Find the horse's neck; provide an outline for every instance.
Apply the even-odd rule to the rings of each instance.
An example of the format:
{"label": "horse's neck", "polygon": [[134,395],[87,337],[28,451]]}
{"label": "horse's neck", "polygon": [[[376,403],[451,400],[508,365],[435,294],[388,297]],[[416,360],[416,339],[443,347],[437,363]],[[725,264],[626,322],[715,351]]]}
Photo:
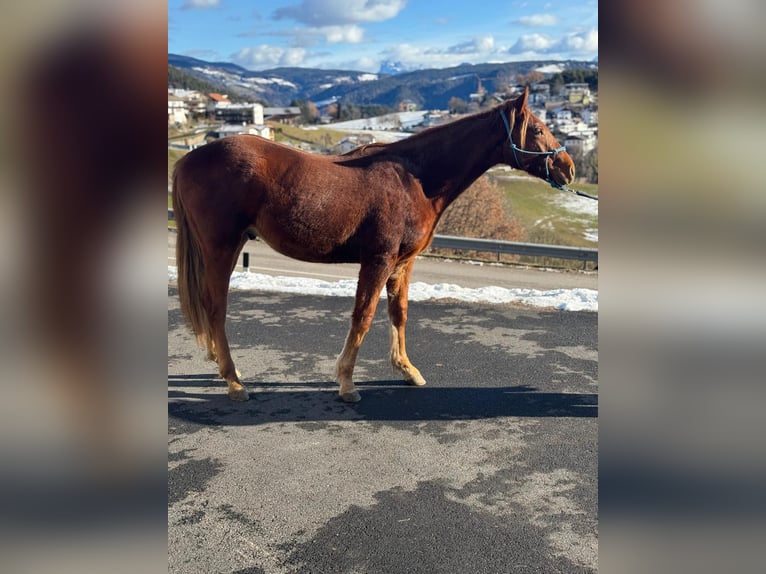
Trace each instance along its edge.
{"label": "horse's neck", "polygon": [[423,187],[424,192],[432,201],[439,214],[488,169],[502,160],[501,134],[497,131],[497,124],[489,113],[479,117],[456,121],[440,130],[432,132],[433,140],[420,142],[415,169]]}

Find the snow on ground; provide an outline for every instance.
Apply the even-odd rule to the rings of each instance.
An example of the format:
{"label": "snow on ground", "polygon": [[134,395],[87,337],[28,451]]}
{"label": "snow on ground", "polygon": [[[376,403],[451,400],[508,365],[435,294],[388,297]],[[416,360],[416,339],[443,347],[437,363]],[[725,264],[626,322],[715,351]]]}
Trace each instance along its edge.
{"label": "snow on ground", "polygon": [[[433,285],[415,281],[409,287],[409,301],[448,299],[479,303],[518,303],[537,307],[552,308],[564,311],[598,311],[598,291],[590,289],[558,289],[545,291],[532,289],[511,289],[493,286],[477,288],[467,288],[452,284],[444,283]],[[309,278],[277,276],[246,272],[233,272],[229,285],[234,289],[270,291],[314,295],[345,297],[355,297],[357,280],[341,280],[333,282]],[[177,267],[168,266],[168,276],[171,281],[177,281]]]}
{"label": "snow on ground", "polygon": [[598,240],[598,229],[589,229],[584,232],[584,237],[589,241],[596,242],[597,244]]}
{"label": "snow on ground", "polygon": [[536,68],[535,67],[535,71],[552,74],[559,73],[564,71],[564,67],[559,64],[550,64]]}
{"label": "snow on ground", "polygon": [[332,129],[345,131],[350,130],[380,130],[393,129],[402,126],[415,125],[422,122],[424,117],[429,111],[421,110],[422,111],[404,112],[398,112],[375,117],[358,119],[332,123],[322,126],[326,129]]}
{"label": "snow on ground", "polygon": [[557,204],[572,212],[598,217],[598,201],[571,193],[564,191],[562,191],[554,196]]}
{"label": "snow on ground", "polygon": [[[593,200],[573,193],[561,192],[554,196],[554,200],[556,204],[566,209],[572,213],[595,218],[596,225],[598,221],[598,201]],[[598,228],[590,228],[585,230],[583,236],[586,240],[598,243]]]}

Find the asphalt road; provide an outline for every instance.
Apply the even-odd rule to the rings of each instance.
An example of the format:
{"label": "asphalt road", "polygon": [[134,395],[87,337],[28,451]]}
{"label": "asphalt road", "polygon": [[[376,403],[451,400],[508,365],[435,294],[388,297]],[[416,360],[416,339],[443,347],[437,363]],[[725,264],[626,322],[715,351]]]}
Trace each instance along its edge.
{"label": "asphalt road", "polygon": [[352,299],[231,291],[227,326],[235,360],[252,392],[249,403],[233,403],[181,320],[176,293],[171,285],[168,310],[168,571],[176,573],[415,573],[592,572],[597,570],[597,314],[439,301],[410,303],[409,355],[429,383],[423,388],[410,387],[395,378],[389,365],[387,319],[382,305],[359,355],[355,377],[363,399],[353,406],[340,401],[331,375],[347,329]]}

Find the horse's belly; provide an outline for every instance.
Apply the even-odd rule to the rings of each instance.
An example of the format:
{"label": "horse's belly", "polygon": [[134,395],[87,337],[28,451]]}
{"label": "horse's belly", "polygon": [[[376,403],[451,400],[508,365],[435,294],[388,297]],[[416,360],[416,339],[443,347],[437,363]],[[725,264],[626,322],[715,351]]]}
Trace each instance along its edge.
{"label": "horse's belly", "polygon": [[353,263],[359,261],[359,250],[351,241],[343,241],[338,238],[333,239],[319,234],[307,234],[284,228],[276,229],[271,226],[263,225],[255,228],[255,234],[276,251],[288,257],[308,262],[329,263]]}

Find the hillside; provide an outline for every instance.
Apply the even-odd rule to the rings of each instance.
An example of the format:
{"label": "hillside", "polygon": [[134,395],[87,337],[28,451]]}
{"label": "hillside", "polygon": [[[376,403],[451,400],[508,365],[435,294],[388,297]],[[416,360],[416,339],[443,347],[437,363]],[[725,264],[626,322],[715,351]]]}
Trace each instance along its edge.
{"label": "hillside", "polygon": [[224,62],[209,62],[189,57],[169,54],[167,64],[226,93],[275,106],[288,106],[295,100],[308,100],[316,102],[338,98],[349,104],[382,104],[393,108],[403,100],[412,100],[422,109],[445,109],[450,98],[457,97],[466,100],[476,91],[480,80],[483,88],[491,93],[501,86],[513,82],[517,74],[526,74],[538,68],[546,70],[590,70],[598,68],[594,62],[549,60],[471,65],[467,64],[446,69],[427,69],[395,74],[375,74],[346,70],[326,70],[302,68],[278,68],[259,72],[247,70],[238,65]]}

